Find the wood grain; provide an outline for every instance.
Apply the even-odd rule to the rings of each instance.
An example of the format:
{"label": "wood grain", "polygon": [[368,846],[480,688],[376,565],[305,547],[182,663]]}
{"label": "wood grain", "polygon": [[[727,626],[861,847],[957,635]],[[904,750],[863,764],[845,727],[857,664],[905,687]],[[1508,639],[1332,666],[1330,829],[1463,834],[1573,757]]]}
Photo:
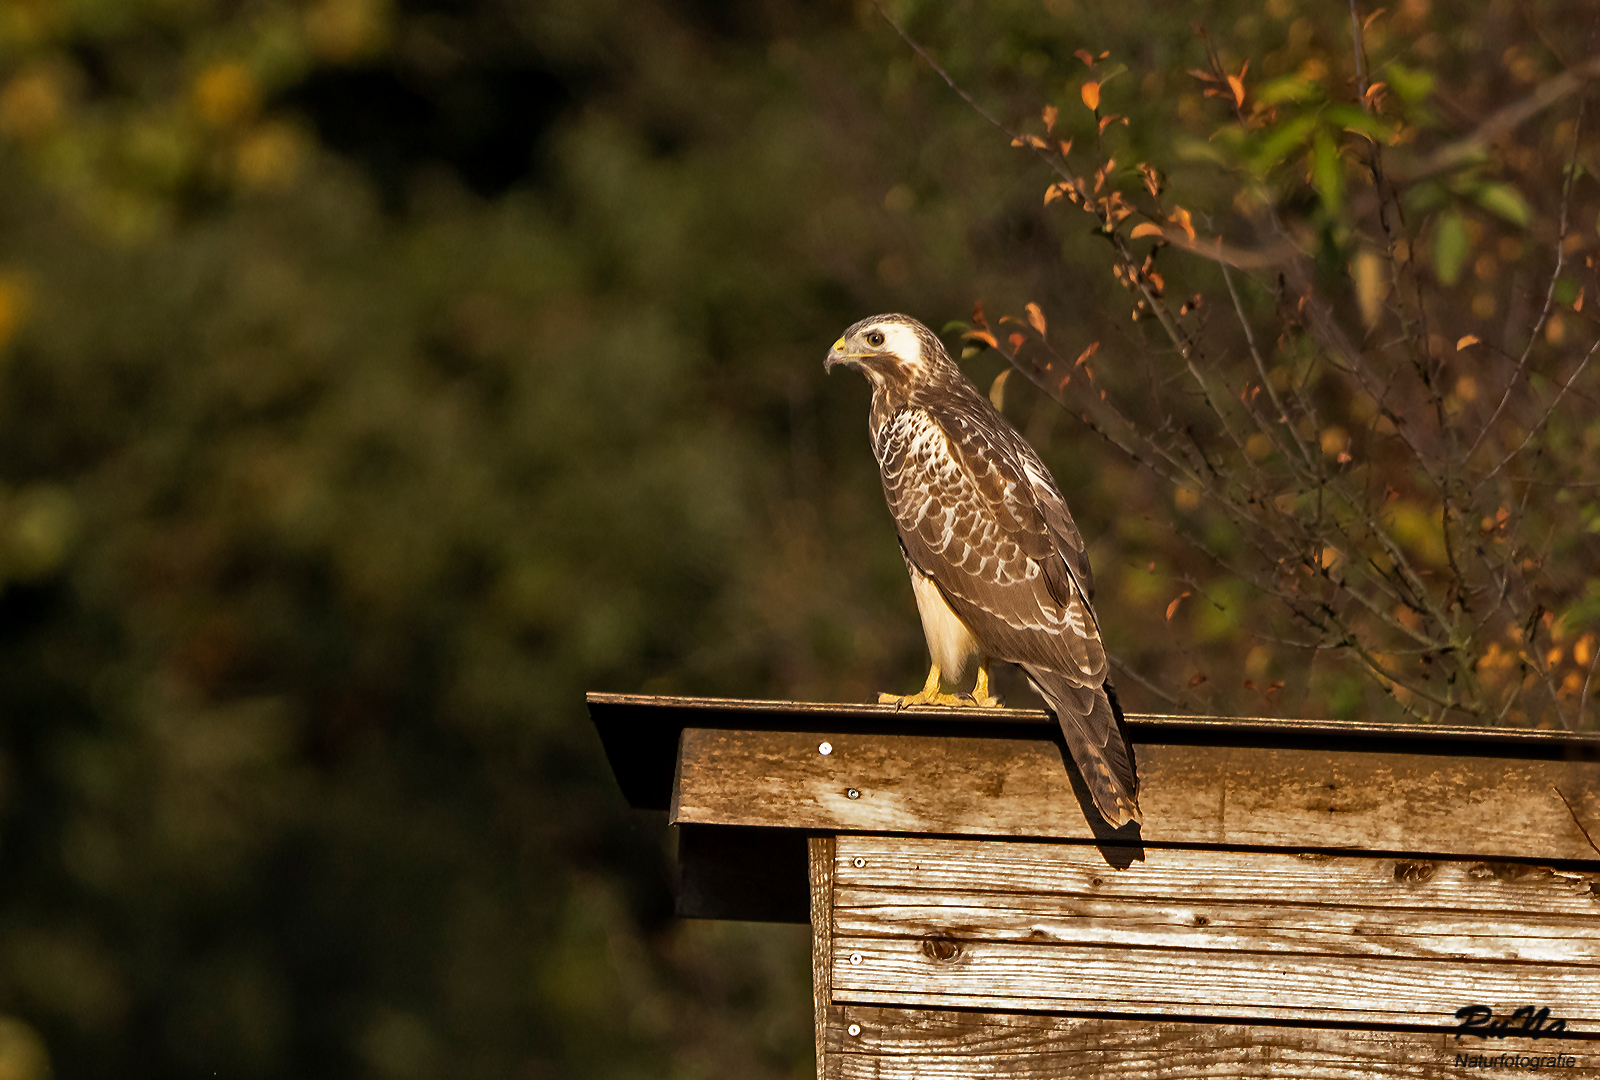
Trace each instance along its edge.
{"label": "wood grain", "polygon": [[1075,1011],[1455,1027],[1458,1007],[1479,1002],[1508,1013],[1523,1005],[1550,1006],[1553,1015],[1600,1032],[1600,874],[1470,862],[1431,862],[1347,855],[1306,858],[1274,852],[1152,849],[1125,870],[1111,870],[1093,849],[1066,843],[844,835],[835,847],[832,996],[836,1003]]}
{"label": "wood grain", "polygon": [[1600,930],[1591,919],[1584,935],[1575,937],[1572,919],[1492,916],[1282,904],[1192,905],[1180,899],[1141,901],[1104,901],[1034,896],[1007,900],[990,893],[986,902],[962,902],[959,896],[912,897],[894,891],[840,889],[834,927],[839,935],[1076,945],[1095,944],[1127,948],[1206,949],[1241,952],[1434,959],[1456,961],[1489,960],[1600,965]]}
{"label": "wood grain", "polygon": [[1532,915],[1570,918],[1573,926],[1600,932],[1600,865],[1591,870],[1555,870],[1530,864],[1360,855],[1152,848],[1124,870],[1111,870],[1095,848],[1074,843],[976,840],[846,833],[837,838],[836,882],[840,888],[896,888],[944,893],[1001,893],[1011,897],[1032,893],[1125,902],[1177,896],[1190,905],[1271,903],[1364,908],[1427,909],[1500,922],[1504,916]]}
{"label": "wood grain", "polygon": [[[1599,861],[1573,814],[1600,836],[1600,763],[1460,756],[1231,747],[1149,745],[1138,748],[1144,842],[1384,851],[1491,859]],[[1056,743],[1046,740],[816,734],[687,728],[681,738],[674,822],[861,831],[1091,839],[1095,838]],[[818,753],[825,739],[832,753]]]}
{"label": "wood grain", "polygon": [[1464,962],[1414,959],[1398,964],[1386,958],[1191,950],[1143,950],[1114,947],[834,935],[833,1001],[1000,1010],[1065,1010],[1230,1018],[1248,1021],[1268,1019],[1369,1024],[1406,1024],[1455,1027],[1454,1011],[1468,1003],[1483,1003],[1505,1012],[1533,1003],[1581,1027],[1600,1028],[1600,968],[1528,963]]}
{"label": "wood grain", "polygon": [[817,1080],[834,1080],[838,1075],[838,1061],[832,1062],[833,1068],[829,1070],[828,1033],[830,1026],[836,1025],[841,1011],[831,1000],[831,958],[833,951],[834,878],[836,863],[836,840],[831,836],[808,838],[808,854],[813,940],[812,963],[816,1066]]}
{"label": "wood grain", "polygon": [[[1484,1070],[1454,1063],[1457,1055],[1569,1056],[1576,1065],[1547,1070],[1561,1078],[1600,1079],[1600,1044],[1560,1039],[1458,1040],[1446,1033],[1320,1028],[888,1008],[845,1006],[838,1023],[829,1030],[829,1054],[840,1065],[839,1080],[896,1080],[985,1077],[997,1080],[1218,1080],[1269,1077],[1303,1080],[1439,1080],[1484,1072],[1499,1076],[1531,1070]],[[858,1035],[848,1035],[849,1024],[858,1026]]]}

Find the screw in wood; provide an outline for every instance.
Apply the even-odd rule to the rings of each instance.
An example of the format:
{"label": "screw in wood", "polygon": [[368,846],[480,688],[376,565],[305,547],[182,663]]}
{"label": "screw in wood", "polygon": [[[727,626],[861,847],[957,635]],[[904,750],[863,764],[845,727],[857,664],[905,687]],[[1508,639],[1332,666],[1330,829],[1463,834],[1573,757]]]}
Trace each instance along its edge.
{"label": "screw in wood", "polygon": [[850,954],[849,959],[850,964],[854,965],[858,965],[862,963],[862,956],[859,952]]}
{"label": "screw in wood", "polygon": [[864,867],[867,861],[862,857],[857,856],[853,860],[853,865],[858,868]]}
{"label": "screw in wood", "polygon": [[824,756],[827,756],[831,754],[833,750],[832,743],[825,741],[818,746],[819,753]]}
{"label": "screw in wood", "polygon": [[853,788],[849,788],[846,793],[848,798],[853,800],[859,798],[860,794],[858,790]]}
{"label": "screw in wood", "polygon": [[852,1023],[847,1027],[848,1034],[853,1037],[859,1036],[861,1033],[861,1028],[859,1024]]}

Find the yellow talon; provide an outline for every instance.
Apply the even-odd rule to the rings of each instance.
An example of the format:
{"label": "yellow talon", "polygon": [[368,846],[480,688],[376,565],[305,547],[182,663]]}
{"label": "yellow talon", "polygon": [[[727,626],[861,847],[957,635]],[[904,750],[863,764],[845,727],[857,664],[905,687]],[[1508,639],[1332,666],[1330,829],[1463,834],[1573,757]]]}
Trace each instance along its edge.
{"label": "yellow talon", "polygon": [[878,695],[878,702],[884,704],[894,704],[900,708],[916,705],[931,705],[965,707],[975,706],[993,708],[1001,706],[1000,699],[989,695],[988,659],[984,658],[978,669],[977,682],[972,693],[945,693],[941,691],[943,676],[938,664],[931,665],[927,679],[922,689],[914,694],[899,695],[883,692]]}
{"label": "yellow talon", "polygon": [[879,703],[895,705],[901,708],[914,705],[932,705],[959,706],[967,703],[964,695],[941,693],[942,674],[937,664],[932,664],[924,688],[914,694],[904,695],[896,695],[885,692],[879,693]]}
{"label": "yellow talon", "polygon": [[970,697],[977,706],[985,708],[998,708],[1003,706],[999,698],[991,695],[989,689],[989,657],[983,657],[979,663],[975,685]]}

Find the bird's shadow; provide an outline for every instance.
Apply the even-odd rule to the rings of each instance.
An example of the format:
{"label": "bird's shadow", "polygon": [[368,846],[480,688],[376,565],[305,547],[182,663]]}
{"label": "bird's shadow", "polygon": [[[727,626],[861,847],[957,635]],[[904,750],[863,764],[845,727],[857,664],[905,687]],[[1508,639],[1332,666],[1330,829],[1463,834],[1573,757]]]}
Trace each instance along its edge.
{"label": "bird's shadow", "polygon": [[1131,821],[1120,827],[1115,827],[1105,820],[1096,807],[1076,762],[1072,757],[1063,740],[1058,738],[1055,743],[1068,775],[1074,792],[1095,839],[1096,846],[1108,864],[1115,869],[1125,869],[1135,861],[1145,861],[1140,823]]}

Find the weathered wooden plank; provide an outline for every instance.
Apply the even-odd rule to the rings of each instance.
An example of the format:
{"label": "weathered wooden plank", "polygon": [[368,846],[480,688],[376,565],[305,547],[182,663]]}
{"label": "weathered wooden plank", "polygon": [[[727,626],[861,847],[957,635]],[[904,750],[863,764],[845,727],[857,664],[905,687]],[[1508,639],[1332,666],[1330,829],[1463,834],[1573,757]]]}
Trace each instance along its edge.
{"label": "weathered wooden plank", "polygon": [[808,838],[808,851],[811,919],[813,930],[812,971],[817,1080],[837,1080],[840,1062],[830,1059],[827,1035],[830,1025],[836,1024],[840,1010],[831,1000],[831,959],[833,948],[834,875],[836,863],[835,838],[830,836]]}
{"label": "weathered wooden plank", "polygon": [[831,992],[834,1002],[1002,1010],[1090,1011],[1240,1019],[1455,1026],[1456,1009],[1477,1002],[1508,1013],[1524,1005],[1544,1006],[1579,1026],[1600,1027],[1600,967],[1552,964],[1444,961],[1193,950],[1166,950],[939,939],[881,938],[835,933]]}
{"label": "weathered wooden plank", "polygon": [[[1256,748],[1152,745],[1139,748],[1144,842],[1359,849],[1495,859],[1600,860],[1573,814],[1600,836],[1600,763]],[[879,831],[1092,839],[1091,829],[1055,742],[1040,740],[853,735],[820,738],[806,733],[689,729],[683,731],[673,821],[850,831]]]}
{"label": "weathered wooden plank", "polygon": [[991,841],[849,833],[838,837],[836,879],[839,887],[903,888],[952,893],[961,891],[1080,896],[1109,901],[1133,901],[1175,896],[1193,905],[1272,902],[1380,908],[1452,910],[1498,922],[1502,916],[1533,915],[1569,917],[1593,928],[1600,919],[1600,867],[1584,871],[1555,870],[1522,863],[1242,851],[1148,848],[1143,859],[1114,870],[1093,846],[1061,842]]}
{"label": "weathered wooden plank", "polygon": [[1458,1040],[1446,1033],[1255,1025],[884,1008],[848,1005],[828,1033],[830,1058],[840,1063],[840,1080],[966,1080],[977,1075],[998,1080],[1213,1080],[1272,1077],[1290,1080],[1439,1080],[1477,1073],[1483,1067],[1467,1064],[1474,1055],[1509,1055],[1513,1064],[1491,1071],[1498,1076],[1537,1056],[1557,1077],[1600,1080],[1600,1045],[1563,1039]]}
{"label": "weathered wooden plank", "polygon": [[[931,731],[942,725],[971,722],[1011,724],[1022,722],[1050,728],[1057,722],[1051,713],[1037,708],[983,708],[747,699],[712,698],[589,691],[585,698],[592,712],[661,715],[668,713],[702,717],[706,721],[685,726],[751,729],[760,726],[749,722],[752,717],[778,721],[764,725],[765,730],[812,730],[803,724],[867,717]],[[1176,731],[1216,733],[1204,743],[1238,742],[1228,737],[1239,735],[1254,741],[1285,735],[1301,740],[1308,738],[1370,739],[1383,741],[1474,742],[1508,747],[1514,755],[1528,748],[1547,746],[1588,747],[1600,752],[1600,735],[1540,729],[1428,724],[1398,724],[1335,720],[1127,713],[1125,718],[1136,743],[1164,741],[1163,734]]]}
{"label": "weathered wooden plank", "polygon": [[1008,901],[999,894],[979,894],[983,902],[960,903],[960,897],[913,897],[894,890],[840,889],[835,914],[835,930],[842,935],[1060,944],[1096,944],[1129,948],[1195,949],[1309,955],[1600,964],[1600,926],[1575,924],[1571,919],[1526,917],[1488,921],[1477,916],[1329,906],[1253,904],[1192,906],[1178,901],[1101,901],[1033,896]]}

